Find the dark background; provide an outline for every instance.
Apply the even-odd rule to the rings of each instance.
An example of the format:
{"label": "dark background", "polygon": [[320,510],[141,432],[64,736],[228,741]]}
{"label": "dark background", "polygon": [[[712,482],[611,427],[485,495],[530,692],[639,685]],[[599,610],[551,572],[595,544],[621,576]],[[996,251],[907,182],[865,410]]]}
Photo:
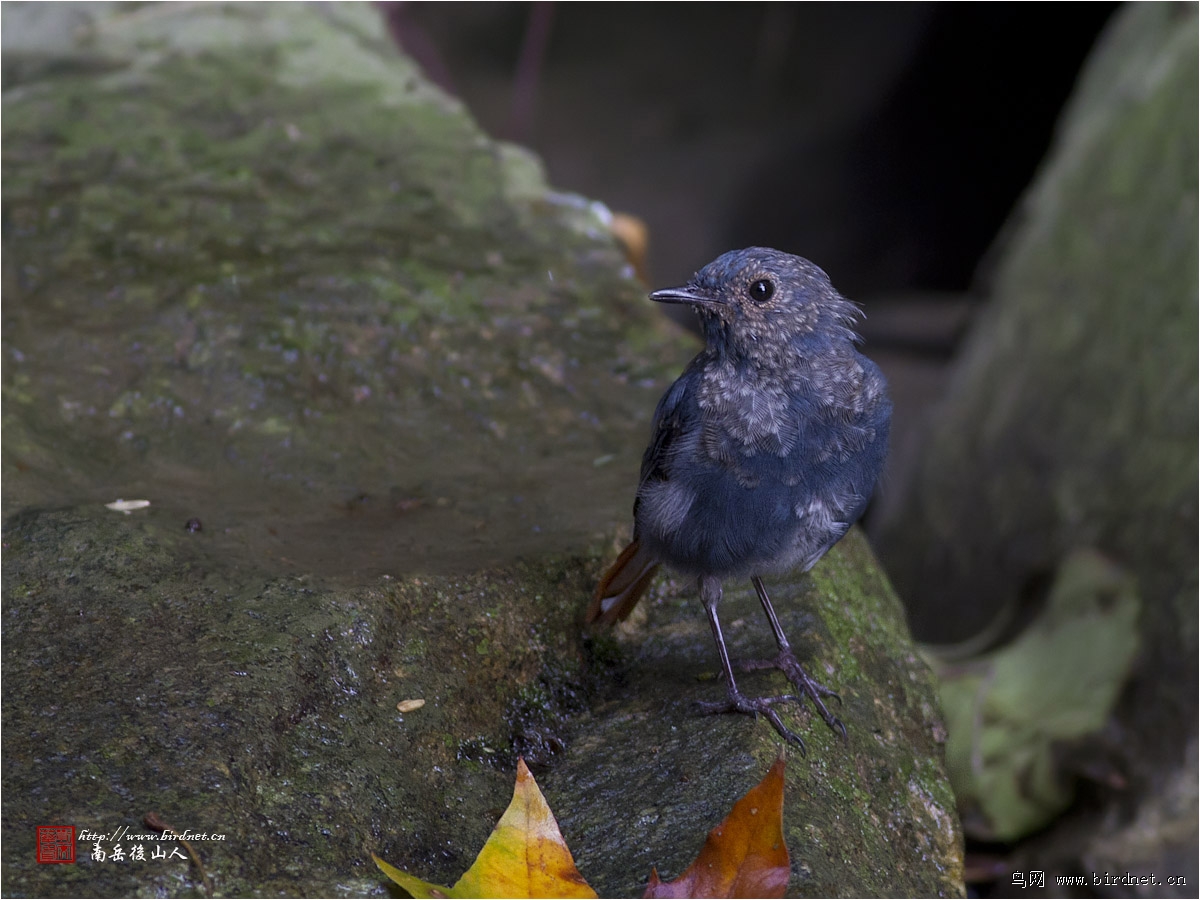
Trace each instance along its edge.
{"label": "dark background", "polygon": [[912,289],[963,290],[1048,146],[1055,121],[1089,49],[1116,4],[705,4],[399,3],[385,5],[393,32],[429,75],[464,101],[487,131],[534,148],[546,163],[551,183],[643,218],[651,232],[650,276],[655,284],[677,283],[724,250],[759,243],[810,257],[852,298]]}

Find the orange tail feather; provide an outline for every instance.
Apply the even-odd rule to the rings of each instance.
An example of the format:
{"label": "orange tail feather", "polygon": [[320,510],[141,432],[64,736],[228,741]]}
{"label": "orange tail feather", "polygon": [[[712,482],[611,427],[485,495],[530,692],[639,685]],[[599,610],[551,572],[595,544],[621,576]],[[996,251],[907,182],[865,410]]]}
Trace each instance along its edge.
{"label": "orange tail feather", "polygon": [[635,539],[620,555],[604,574],[597,586],[585,617],[587,624],[598,623],[605,626],[610,626],[628,617],[639,601],[658,568],[659,563],[640,547],[640,543]]}

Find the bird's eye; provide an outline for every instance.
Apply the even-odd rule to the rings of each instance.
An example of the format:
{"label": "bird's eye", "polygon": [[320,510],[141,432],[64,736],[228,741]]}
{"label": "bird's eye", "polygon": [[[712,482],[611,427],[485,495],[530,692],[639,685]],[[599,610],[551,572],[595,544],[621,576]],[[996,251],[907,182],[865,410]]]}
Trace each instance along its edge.
{"label": "bird's eye", "polygon": [[764,303],[772,297],[775,291],[775,287],[772,281],[768,279],[761,279],[752,283],[749,288],[748,292],[750,299],[757,303]]}

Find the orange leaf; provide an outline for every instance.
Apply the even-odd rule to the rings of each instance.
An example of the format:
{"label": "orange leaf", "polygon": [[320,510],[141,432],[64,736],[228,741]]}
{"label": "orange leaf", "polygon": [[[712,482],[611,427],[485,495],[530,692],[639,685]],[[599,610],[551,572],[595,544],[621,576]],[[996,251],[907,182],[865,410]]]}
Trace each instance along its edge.
{"label": "orange leaf", "polygon": [[762,781],[737,802],[725,820],[710,832],[701,852],[691,866],[676,880],[664,883],[659,880],[656,869],[652,873],[644,898],[709,898],[716,897],[767,898],[783,896],[790,876],[790,861],[782,830],[782,812],[785,759],[780,755]]}
{"label": "orange leaf", "polygon": [[380,869],[415,897],[530,898],[534,897],[593,898],[597,896],[579,873],[550,809],[523,760],[519,759],[516,785],[511,803],[471,867],[452,888],[439,887],[412,877],[374,857]]}

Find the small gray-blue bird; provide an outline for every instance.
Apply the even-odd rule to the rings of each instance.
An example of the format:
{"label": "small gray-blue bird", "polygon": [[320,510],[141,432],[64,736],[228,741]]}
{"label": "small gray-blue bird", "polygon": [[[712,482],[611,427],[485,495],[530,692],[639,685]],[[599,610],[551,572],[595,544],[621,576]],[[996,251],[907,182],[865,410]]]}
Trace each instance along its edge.
{"label": "small gray-blue bird", "polygon": [[765,716],[781,736],[803,748],[803,741],[783,724],[774,705],[797,696],[747,697],[738,689],[718,616],[723,579],[750,577],[772,628],[780,652],[774,659],[742,661],[741,669],[780,668],[801,695],[809,697],[827,724],[845,736],[845,726],[828,711],[823,698],[837,695],[805,673],[784,634],[760,576],[812,567],[847,531],[865,509],[885,460],[891,411],[885,379],[876,365],[857,351],[857,307],[839,295],[823,271],[805,259],[775,250],[757,247],[726,253],[702,269],[685,286],[652,292],[651,300],[692,305],[700,319],[706,345],[657,405],[650,444],[644,454],[634,510],[634,539],[598,583],[586,621],[610,625],[629,616],[660,563],[699,580],[699,594],[708,616],[729,692],[727,701],[699,704],[704,713],[734,712]]}

